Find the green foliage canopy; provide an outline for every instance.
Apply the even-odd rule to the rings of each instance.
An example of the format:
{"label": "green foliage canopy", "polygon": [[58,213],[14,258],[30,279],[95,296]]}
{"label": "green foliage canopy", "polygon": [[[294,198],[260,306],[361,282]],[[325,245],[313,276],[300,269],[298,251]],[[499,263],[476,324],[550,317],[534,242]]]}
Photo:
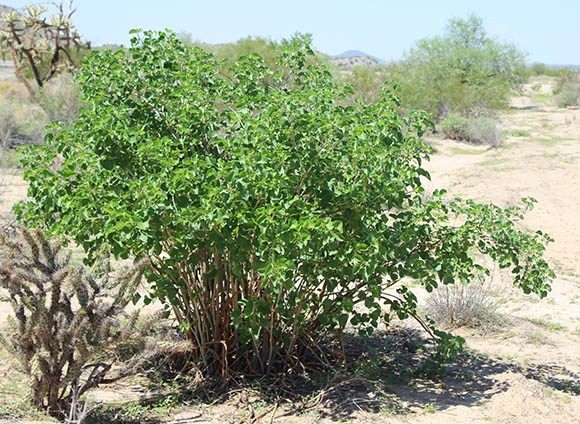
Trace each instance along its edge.
{"label": "green foliage canopy", "polygon": [[[368,334],[382,321],[417,316],[417,299],[404,282],[414,279],[430,291],[440,283],[468,282],[488,271],[477,260],[483,254],[512,269],[515,284],[525,292],[546,296],[553,273],[542,257],[548,235],[520,230],[521,207],[502,209],[497,206],[457,200],[445,203],[442,190],[427,198],[421,182],[430,175],[421,167],[430,150],[420,139],[425,127],[431,125],[422,112],[402,118],[397,92],[387,87],[375,103],[344,106],[345,88],[337,85],[325,67],[306,60],[312,52],[308,44],[297,37],[286,44],[274,71],[256,54],[244,55],[229,68],[199,48],[188,48],[171,33],[146,33],[134,36],[130,50],[92,52],[86,60],[78,78],[84,98],[78,121],[65,128],[56,128],[45,146],[30,147],[23,156],[31,201],[17,205],[20,220],[49,228],[52,232],[69,235],[92,256],[105,247],[119,257],[148,256],[151,262],[150,278],[152,294],[172,308],[207,371],[223,375],[232,368],[265,372],[280,366],[295,366],[306,348],[329,331],[340,331],[349,323]],[[449,358],[461,341],[420,322],[440,341],[442,359]]]}
{"label": "green foliage canopy", "polygon": [[520,87],[528,75],[525,62],[526,55],[515,46],[508,43],[502,43],[489,36],[485,30],[481,18],[472,15],[464,19],[460,18],[451,19],[444,35],[423,39],[417,42],[407,55],[406,59],[398,66],[394,67],[393,77],[402,83],[405,104],[431,112],[433,117],[438,118],[453,112],[468,116],[488,115],[506,106],[512,90]]}

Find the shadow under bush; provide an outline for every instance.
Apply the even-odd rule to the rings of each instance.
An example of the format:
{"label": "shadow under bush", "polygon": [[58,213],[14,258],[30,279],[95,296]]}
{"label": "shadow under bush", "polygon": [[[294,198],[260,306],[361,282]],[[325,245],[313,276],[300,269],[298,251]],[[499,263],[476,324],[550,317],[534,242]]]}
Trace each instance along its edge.
{"label": "shadow under bush", "polygon": [[[256,417],[257,413],[256,404],[262,405],[260,410],[270,417],[301,416],[313,411],[317,417],[348,421],[361,411],[389,415],[408,414],[429,406],[441,411],[458,405],[475,406],[509,389],[508,383],[498,383],[498,376],[507,372],[517,373],[552,388],[574,395],[580,394],[580,377],[561,366],[529,365],[525,366],[493,359],[469,350],[459,354],[456,364],[448,365],[439,373],[430,372],[429,357],[436,345],[417,330],[404,328],[392,328],[366,337],[349,332],[344,335],[344,355],[346,362],[336,359],[328,369],[306,367],[293,373],[261,377],[241,376],[224,386],[218,381],[205,380],[196,385],[184,383],[182,387],[175,386],[175,392],[165,391],[164,396],[174,396],[178,405],[185,403],[200,403],[202,419],[204,405],[234,404],[242,418]],[[156,422],[154,407],[163,401],[163,396],[148,396],[142,402],[106,408],[93,414],[101,419],[90,422],[101,423],[104,415],[113,423],[133,423],[136,415],[145,422]],[[164,365],[159,375],[169,379],[166,384],[173,384],[177,368],[191,359],[183,352]],[[342,346],[338,339],[327,339],[320,348],[327,352],[335,351],[334,358],[341,358]],[[179,364],[175,369],[172,364]]]}

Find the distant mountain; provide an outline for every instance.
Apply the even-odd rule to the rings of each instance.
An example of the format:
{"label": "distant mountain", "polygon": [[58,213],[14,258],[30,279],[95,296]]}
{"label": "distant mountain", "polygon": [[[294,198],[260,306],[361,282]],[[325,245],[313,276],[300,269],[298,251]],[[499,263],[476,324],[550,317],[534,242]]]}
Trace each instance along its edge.
{"label": "distant mountain", "polygon": [[333,59],[337,59],[360,58],[367,58],[377,63],[375,64],[383,64],[386,62],[385,61],[379,58],[373,56],[361,51],[355,50],[349,50],[340,54],[333,56]]}

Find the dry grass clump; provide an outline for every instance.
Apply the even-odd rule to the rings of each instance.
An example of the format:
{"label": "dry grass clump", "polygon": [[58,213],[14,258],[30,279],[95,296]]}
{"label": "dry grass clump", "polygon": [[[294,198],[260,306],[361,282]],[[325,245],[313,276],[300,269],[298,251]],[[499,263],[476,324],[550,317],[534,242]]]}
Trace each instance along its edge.
{"label": "dry grass clump", "polygon": [[38,143],[42,139],[43,129],[47,122],[41,109],[35,105],[18,103],[9,97],[0,96],[0,148],[5,148],[18,145],[25,143]]}
{"label": "dry grass clump", "polygon": [[495,147],[500,147],[503,143],[503,138],[501,132],[497,127],[496,123],[493,119],[485,117],[467,118],[458,114],[450,114],[442,120],[440,124],[440,131],[448,138],[456,140],[465,141],[475,144],[486,144]]}
{"label": "dry grass clump", "polygon": [[493,287],[483,282],[475,281],[465,285],[460,283],[441,286],[428,298],[427,305],[427,311],[430,317],[440,324],[452,328],[462,327],[485,328],[496,326],[501,323],[501,318],[498,311],[503,302],[498,296]]}
{"label": "dry grass clump", "polygon": [[67,123],[74,121],[78,117],[79,109],[81,105],[81,94],[78,84],[70,73],[64,73],[59,75],[46,85],[38,96],[39,104],[46,113],[47,117],[50,121],[59,121]]}
{"label": "dry grass clump", "polygon": [[22,87],[17,86],[13,81],[0,81],[0,147],[4,148],[17,146],[23,144],[37,144],[42,143],[46,132],[45,127],[52,122],[57,121],[66,123],[74,121],[77,117],[81,103],[79,87],[70,74],[66,73],[60,75],[51,81],[37,95],[38,104],[31,102],[23,91]]}

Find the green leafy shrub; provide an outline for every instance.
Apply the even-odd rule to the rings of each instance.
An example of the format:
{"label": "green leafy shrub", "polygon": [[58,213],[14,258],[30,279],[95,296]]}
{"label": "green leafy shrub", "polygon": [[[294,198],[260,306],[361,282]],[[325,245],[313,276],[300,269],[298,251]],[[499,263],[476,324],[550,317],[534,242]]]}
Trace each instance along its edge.
{"label": "green leafy shrub", "polygon": [[526,80],[528,75],[525,63],[525,54],[513,45],[499,42],[487,34],[480,18],[472,15],[464,19],[458,18],[450,20],[444,35],[418,41],[400,64],[390,65],[392,78],[401,84],[403,105],[411,108],[427,110],[437,121],[450,113],[457,113],[466,116],[486,116],[506,107],[513,90],[519,89]]}
{"label": "green leafy shrub", "polygon": [[576,84],[569,84],[564,86],[561,90],[556,100],[558,106],[562,108],[573,106],[577,106],[579,104],[580,94],[580,83]]}
{"label": "green leafy shrub", "polygon": [[554,94],[557,95],[556,102],[559,107],[577,106],[580,98],[580,72],[567,69],[565,69],[560,72],[560,77],[554,90]]}
{"label": "green leafy shrub", "polygon": [[447,137],[451,139],[465,141],[476,144],[488,144],[492,146],[500,146],[503,141],[502,135],[493,119],[484,117],[472,118],[466,118],[457,114],[450,114],[440,122],[440,131]]}
{"label": "green leafy shrub", "polygon": [[554,77],[559,77],[561,73],[560,69],[549,67],[545,64],[541,63],[534,63],[528,67],[528,74],[535,76],[539,76],[544,75]]}
{"label": "green leafy shrub", "polygon": [[440,282],[469,281],[486,269],[477,263],[476,254],[486,255],[513,271],[514,284],[526,292],[546,296],[554,274],[542,257],[549,236],[519,230],[516,223],[524,211],[519,206],[507,209],[458,200],[443,202],[444,191],[433,193],[427,200],[420,179],[430,176],[421,166],[430,150],[420,139],[426,126],[432,126],[423,113],[412,112],[403,119],[397,95],[386,86],[376,103],[344,106],[347,90],[336,83],[325,67],[307,60],[312,51],[307,43],[297,38],[286,43],[275,70],[267,67],[258,55],[243,56],[228,69],[210,53],[183,45],[174,34],[145,32],[143,36],[135,35],[128,50],[93,52],[85,61],[78,78],[84,101],[76,122],[47,136],[46,146],[33,146],[25,150],[23,161],[31,201],[18,204],[16,210],[20,220],[48,227],[52,232],[69,234],[92,257],[105,247],[121,258],[143,255],[149,257],[151,293],[171,309],[191,342],[192,348],[205,374],[227,378],[230,371],[258,373],[296,368],[326,333],[343,330],[348,323],[368,335],[381,322],[416,317],[440,343],[439,360],[451,360],[461,341],[421,321],[417,314],[417,299],[405,283],[410,277],[432,291]]}
{"label": "green leafy shrub", "polygon": [[440,122],[439,127],[440,130],[445,137],[455,140],[465,140],[467,131],[468,122],[468,118],[462,116],[458,114],[449,114]]}
{"label": "green leafy shrub", "polygon": [[[0,335],[0,344],[18,360],[22,370],[29,378],[32,405],[42,410],[47,410],[51,415],[61,417],[74,401],[91,388],[101,383],[113,381],[108,374],[112,365],[103,355],[105,349],[132,338],[139,311],[129,315],[124,310],[132,290],[140,280],[144,270],[144,264],[111,281],[108,268],[104,269],[100,278],[96,278],[79,268],[73,270],[69,266],[70,255],[62,255],[60,242],[47,240],[42,231],[31,231],[23,229],[19,236],[9,236],[0,232],[0,287],[6,290],[15,316],[9,318],[9,330],[6,337]],[[124,376],[121,370],[117,378]]]}

